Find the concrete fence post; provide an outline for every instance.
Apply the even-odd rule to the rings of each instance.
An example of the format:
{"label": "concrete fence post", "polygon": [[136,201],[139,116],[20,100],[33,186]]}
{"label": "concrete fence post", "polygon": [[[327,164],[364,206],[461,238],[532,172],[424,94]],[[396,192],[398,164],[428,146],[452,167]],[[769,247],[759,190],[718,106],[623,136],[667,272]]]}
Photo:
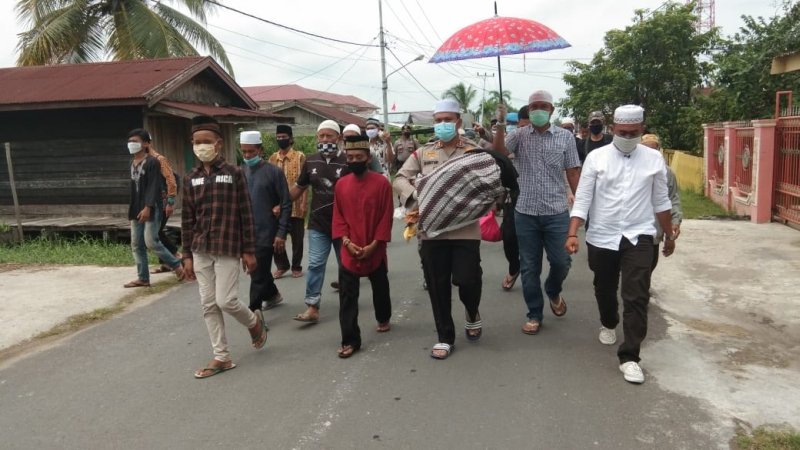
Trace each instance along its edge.
{"label": "concrete fence post", "polygon": [[751,222],[762,223],[770,222],[772,218],[772,209],[775,185],[775,166],[777,121],[773,119],[753,120],[754,133],[752,179],[754,194],[754,205],[751,211]]}

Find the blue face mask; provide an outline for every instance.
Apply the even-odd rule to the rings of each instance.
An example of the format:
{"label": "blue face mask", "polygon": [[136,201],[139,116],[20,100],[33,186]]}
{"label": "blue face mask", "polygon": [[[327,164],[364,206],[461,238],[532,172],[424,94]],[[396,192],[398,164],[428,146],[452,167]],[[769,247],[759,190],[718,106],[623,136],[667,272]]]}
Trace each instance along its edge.
{"label": "blue face mask", "polygon": [[529,112],[530,119],[533,125],[537,127],[542,127],[548,124],[550,117],[550,112],[545,110],[534,110]]}
{"label": "blue face mask", "polygon": [[456,128],[456,124],[452,122],[442,122],[434,124],[434,132],[436,136],[443,142],[449,142],[455,138],[457,133]]}
{"label": "blue face mask", "polygon": [[517,125],[515,124],[508,124],[506,127],[506,133],[509,133],[517,129]]}
{"label": "blue face mask", "polygon": [[243,161],[244,161],[246,165],[251,166],[251,167],[256,165],[261,159],[261,157],[259,156],[255,156],[254,158],[248,159],[244,158]]}

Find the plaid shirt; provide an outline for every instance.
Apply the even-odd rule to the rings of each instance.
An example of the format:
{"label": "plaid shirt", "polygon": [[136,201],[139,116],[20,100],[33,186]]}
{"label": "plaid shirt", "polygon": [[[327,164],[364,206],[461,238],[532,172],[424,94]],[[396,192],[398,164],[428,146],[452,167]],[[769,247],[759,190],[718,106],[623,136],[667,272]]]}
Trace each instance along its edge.
{"label": "plaid shirt", "polygon": [[570,132],[559,127],[551,126],[541,134],[535,131],[531,125],[516,129],[506,136],[505,143],[508,151],[515,155],[514,163],[519,173],[520,194],[517,202],[516,211],[530,215],[555,215],[568,211],[567,198],[567,184],[564,170],[580,167],[580,160],[578,155],[574,137]]}
{"label": "plaid shirt", "polygon": [[210,167],[210,172],[206,174],[202,165],[194,168],[184,179],[182,214],[182,229],[183,255],[190,258],[193,252],[207,253],[212,255],[238,257],[245,253],[255,253],[254,222],[249,194],[245,177],[240,169],[219,159]]}
{"label": "plaid shirt", "polygon": [[[282,169],[286,177],[289,188],[293,187],[300,175],[303,166],[306,160],[305,154],[290,148],[284,157],[279,151],[270,155],[268,162]],[[308,201],[305,193],[293,202],[291,217],[296,218],[304,218],[304,215],[300,214],[300,208],[303,203]]]}

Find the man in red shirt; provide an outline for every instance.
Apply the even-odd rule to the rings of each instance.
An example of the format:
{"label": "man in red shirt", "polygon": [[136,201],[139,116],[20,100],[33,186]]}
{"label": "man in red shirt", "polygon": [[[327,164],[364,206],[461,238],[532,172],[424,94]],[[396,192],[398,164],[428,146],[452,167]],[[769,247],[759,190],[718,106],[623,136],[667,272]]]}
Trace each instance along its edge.
{"label": "man in red shirt", "polygon": [[335,186],[332,237],[342,241],[341,263],[339,270],[340,324],[342,335],[341,346],[338,350],[338,357],[347,358],[360,349],[361,339],[358,318],[359,283],[361,277],[368,277],[372,286],[374,307],[378,333],[390,331],[391,306],[389,282],[387,274],[387,244],[391,239],[393,212],[393,199],[392,188],[388,180],[380,174],[367,170],[371,157],[368,137],[361,135],[346,138],[345,145],[347,163],[350,173],[339,180]]}

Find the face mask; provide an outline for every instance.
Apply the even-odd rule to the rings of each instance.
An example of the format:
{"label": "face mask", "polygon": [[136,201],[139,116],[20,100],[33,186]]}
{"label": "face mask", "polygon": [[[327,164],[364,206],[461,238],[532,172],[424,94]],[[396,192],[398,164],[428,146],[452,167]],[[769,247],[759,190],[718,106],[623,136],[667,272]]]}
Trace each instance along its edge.
{"label": "face mask", "polygon": [[367,128],[366,133],[369,139],[374,139],[378,136],[379,132],[379,130],[377,129],[368,129]]}
{"label": "face mask", "polygon": [[348,162],[347,164],[350,171],[351,172],[358,176],[362,175],[366,171],[368,166],[366,161],[359,162]]}
{"label": "face mask", "polygon": [[285,139],[277,139],[277,144],[280,149],[284,150],[290,147],[291,145],[291,140],[292,139],[289,138]]}
{"label": "face mask", "polygon": [[510,124],[506,126],[506,133],[510,133],[517,128],[517,125]]}
{"label": "face mask", "polygon": [[246,165],[251,166],[251,167],[256,165],[261,159],[261,157],[260,156],[256,156],[254,157],[249,159],[245,158],[242,160],[244,161]]}
{"label": "face mask", "polygon": [[641,141],[641,137],[631,138],[625,138],[615,135],[613,137],[613,143],[618,150],[625,154],[630,154],[637,146]]}
{"label": "face mask", "polygon": [[215,144],[194,144],[193,147],[193,151],[196,157],[202,162],[208,162],[213,161],[216,157]]}
{"label": "face mask", "polygon": [[142,144],[137,142],[129,142],[127,143],[128,149],[130,154],[135,154],[141,151],[142,147]]}
{"label": "face mask", "polygon": [[542,127],[546,125],[549,121],[550,117],[550,112],[545,110],[535,110],[529,112],[530,119],[533,125],[537,127]]}
{"label": "face mask", "polygon": [[593,124],[589,126],[589,129],[592,134],[597,135],[601,133],[603,129],[603,125],[601,124]]}
{"label": "face mask", "polygon": [[455,138],[457,133],[456,128],[456,124],[451,122],[442,122],[434,124],[434,132],[436,136],[443,142],[449,142]]}
{"label": "face mask", "polygon": [[325,157],[332,157],[338,152],[338,147],[336,143],[317,143],[317,150]]}
{"label": "face mask", "polygon": [[407,138],[410,137],[410,132],[406,131],[405,130],[402,134],[403,136]]}

